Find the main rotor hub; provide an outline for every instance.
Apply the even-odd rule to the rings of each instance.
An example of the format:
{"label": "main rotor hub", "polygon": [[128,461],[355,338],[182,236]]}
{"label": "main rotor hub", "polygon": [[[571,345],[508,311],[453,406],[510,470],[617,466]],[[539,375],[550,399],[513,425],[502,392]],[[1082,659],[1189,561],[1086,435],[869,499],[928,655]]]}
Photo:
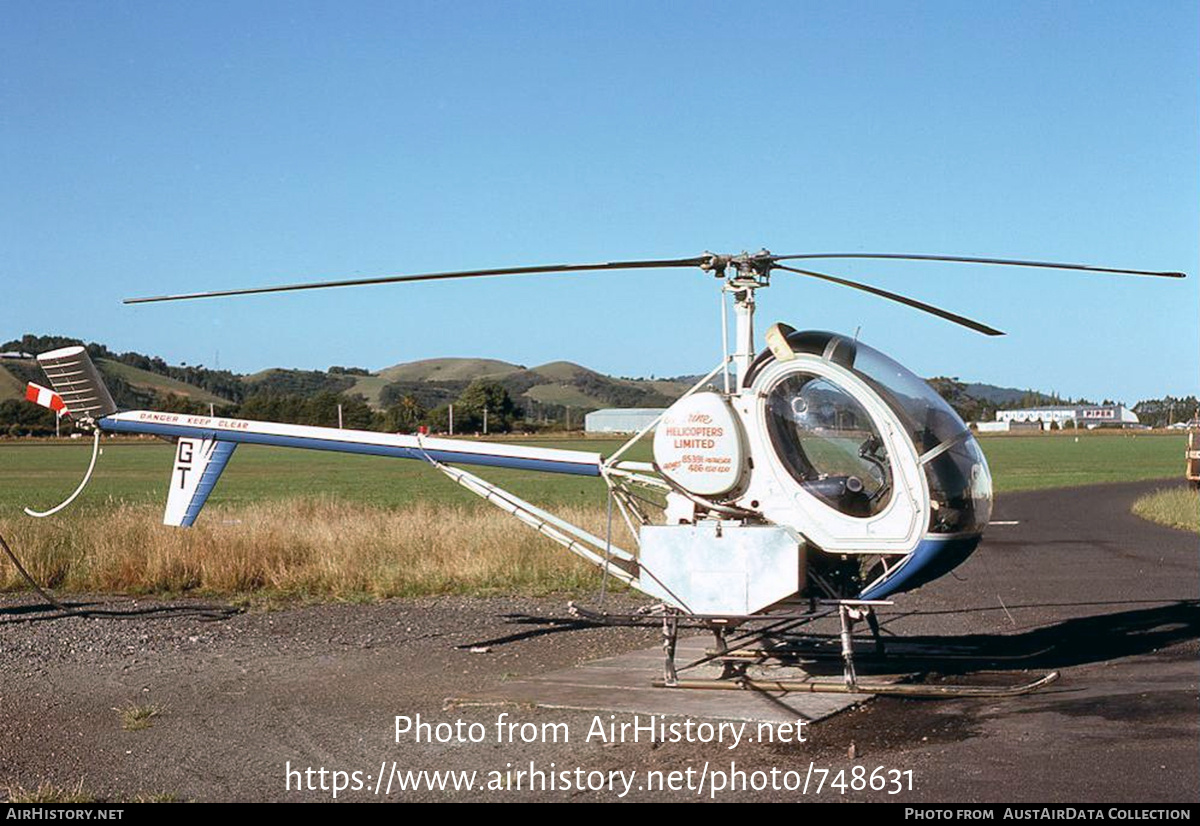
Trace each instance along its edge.
{"label": "main rotor hub", "polygon": [[[762,249],[756,253],[743,252],[735,256],[725,255],[706,252],[707,259],[700,265],[702,270],[712,272],[716,278],[727,279],[731,285],[751,288],[768,285],[770,272],[774,264],[775,258],[768,250]],[[731,267],[737,271],[735,275],[727,276],[727,270]]]}

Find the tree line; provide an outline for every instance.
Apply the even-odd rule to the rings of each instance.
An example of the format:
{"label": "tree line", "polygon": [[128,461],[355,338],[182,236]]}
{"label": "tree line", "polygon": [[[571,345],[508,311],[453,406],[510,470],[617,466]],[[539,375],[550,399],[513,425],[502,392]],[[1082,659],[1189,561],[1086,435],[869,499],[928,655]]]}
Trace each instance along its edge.
{"label": "tree line", "polygon": [[[527,428],[534,426],[523,421],[524,411],[518,407],[503,387],[492,381],[480,380],[471,383],[453,401],[429,409],[409,394],[396,399],[382,410],[372,409],[362,395],[324,390],[312,394],[279,392],[274,390],[253,393],[239,403],[209,404],[171,393],[157,393],[144,404],[129,405],[130,396],[110,387],[119,406],[155,409],[167,412],[201,415],[214,414],[227,417],[336,428],[340,425],[347,429],[411,433],[424,426],[431,432],[445,432],[449,430],[452,403],[455,433],[483,432],[485,420],[488,433],[508,433],[519,425]],[[12,436],[45,436],[55,434],[55,414],[23,400],[0,401],[0,433]]]}
{"label": "tree line", "polygon": [[[486,413],[488,432],[578,428],[591,408],[537,402],[522,395],[532,388],[553,381],[530,369],[493,379],[466,381],[395,381],[381,388],[379,410],[373,409],[361,395],[350,393],[357,377],[371,374],[362,367],[332,366],[329,371],[271,370],[249,377],[196,365],[169,366],[163,359],[134,352],[116,353],[100,343],[84,344],[100,369],[118,407],[129,409],[155,409],[196,414],[215,412],[223,416],[321,426],[337,426],[340,404],[343,427],[384,432],[412,432],[423,427],[434,433],[449,431],[452,406],[455,433],[483,432]],[[927,381],[965,421],[991,421],[998,410],[1042,406],[1092,404],[1088,399],[1071,399],[1030,390],[1001,399],[969,393],[968,385],[953,377],[935,377]],[[606,376],[580,370],[568,379],[568,384],[602,404],[617,407],[666,407],[674,400],[654,389],[624,386]],[[54,414],[21,400],[0,401],[0,433],[16,436],[54,434]],[[104,362],[124,364],[197,387],[222,400],[212,405],[179,395],[131,385]],[[1143,423],[1156,428],[1195,417],[1200,406],[1195,396],[1179,397],[1143,400],[1132,408]],[[27,335],[0,345],[0,350],[36,353],[83,343],[74,337]],[[45,383],[35,362],[5,361],[3,366],[21,382]],[[524,408],[514,400],[526,398]]]}

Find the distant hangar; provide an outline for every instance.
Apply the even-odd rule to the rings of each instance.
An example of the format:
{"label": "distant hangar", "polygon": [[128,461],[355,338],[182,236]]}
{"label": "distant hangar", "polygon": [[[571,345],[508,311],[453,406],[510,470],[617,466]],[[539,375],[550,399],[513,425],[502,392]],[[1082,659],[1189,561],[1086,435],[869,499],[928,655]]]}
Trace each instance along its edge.
{"label": "distant hangar", "polygon": [[662,408],[627,408],[623,409],[600,409],[585,415],[585,433],[636,433],[650,424],[666,410]]}
{"label": "distant hangar", "polygon": [[[1055,423],[1060,427],[1084,427],[1090,429],[1102,426],[1119,427],[1137,426],[1140,422],[1136,414],[1121,404],[1106,405],[1087,405],[1047,406],[997,411],[995,423],[981,423],[980,430],[1005,430],[1021,425],[1039,424],[1047,430]],[[984,424],[992,424],[984,428]]]}
{"label": "distant hangar", "polygon": [[[1004,431],[1015,429],[1039,427],[1049,429],[1056,424],[1060,427],[1083,427],[1089,429],[1100,427],[1127,427],[1140,425],[1136,414],[1121,404],[1106,405],[1086,405],[1046,406],[996,411],[996,422],[980,422],[975,425],[981,431]],[[585,433],[635,433],[643,429],[664,412],[663,408],[613,408],[594,411],[585,415]]]}

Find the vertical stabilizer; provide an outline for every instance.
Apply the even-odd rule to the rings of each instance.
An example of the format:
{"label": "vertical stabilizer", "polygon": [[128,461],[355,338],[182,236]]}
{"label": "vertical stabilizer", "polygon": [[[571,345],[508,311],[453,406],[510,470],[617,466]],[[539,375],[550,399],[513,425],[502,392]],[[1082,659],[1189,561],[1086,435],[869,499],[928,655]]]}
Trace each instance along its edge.
{"label": "vertical stabilizer", "polygon": [[181,438],[178,443],[163,524],[182,527],[192,526],[233,453],[237,443],[217,441],[213,439]]}

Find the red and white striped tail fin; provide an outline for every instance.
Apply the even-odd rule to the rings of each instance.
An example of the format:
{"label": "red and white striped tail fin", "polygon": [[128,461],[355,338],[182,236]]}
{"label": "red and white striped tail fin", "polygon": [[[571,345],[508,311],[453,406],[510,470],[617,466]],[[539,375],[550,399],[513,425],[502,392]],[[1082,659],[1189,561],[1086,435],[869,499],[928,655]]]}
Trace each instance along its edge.
{"label": "red and white striped tail fin", "polygon": [[52,390],[31,382],[27,385],[25,399],[60,414],[65,411],[66,406],[61,396]]}
{"label": "red and white striped tail fin", "polygon": [[38,355],[37,359],[55,392],[61,399],[67,411],[77,420],[89,419],[96,420],[116,412],[117,408],[97,369],[83,346],[70,346]]}

